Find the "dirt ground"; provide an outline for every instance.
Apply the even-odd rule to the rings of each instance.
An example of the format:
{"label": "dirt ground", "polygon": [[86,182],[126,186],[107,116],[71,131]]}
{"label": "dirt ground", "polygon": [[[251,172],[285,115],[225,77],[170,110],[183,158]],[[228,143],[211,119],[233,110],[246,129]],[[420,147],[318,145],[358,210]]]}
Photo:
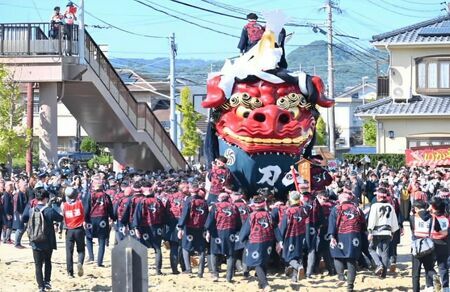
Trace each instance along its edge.
{"label": "dirt ground", "polygon": [[[164,249],[163,268],[163,276],[155,276],[153,250],[148,253],[150,290],[157,291],[258,291],[257,281],[255,277],[244,279],[239,272],[234,278],[235,282],[231,284],[226,282],[223,272],[218,283],[214,283],[206,269],[203,279],[186,275],[170,275],[168,251]],[[65,256],[64,239],[58,239],[58,248],[53,254],[52,286],[54,291],[110,291],[112,286],[111,273],[111,252],[112,246],[108,247],[105,256],[105,268],[99,268],[95,265],[85,265],[85,273],[83,277],[69,278],[65,270]],[[25,249],[16,249],[12,245],[0,244],[0,291],[36,291],[37,286],[34,276],[34,266],[31,248],[27,245],[28,241],[24,240]],[[398,268],[396,274],[388,274],[387,279],[381,280],[369,272],[358,272],[355,285],[355,291],[411,291],[411,260],[409,252],[410,242],[410,236],[409,227],[405,227],[405,234],[402,238],[402,242],[399,246]],[[282,274],[269,274],[269,283],[273,290],[280,291],[345,291],[345,287],[336,287],[337,278],[317,274],[313,279],[300,281],[298,285],[291,285],[290,280]],[[111,234],[111,243],[113,239],[114,234]],[[424,283],[423,277],[420,282]]]}

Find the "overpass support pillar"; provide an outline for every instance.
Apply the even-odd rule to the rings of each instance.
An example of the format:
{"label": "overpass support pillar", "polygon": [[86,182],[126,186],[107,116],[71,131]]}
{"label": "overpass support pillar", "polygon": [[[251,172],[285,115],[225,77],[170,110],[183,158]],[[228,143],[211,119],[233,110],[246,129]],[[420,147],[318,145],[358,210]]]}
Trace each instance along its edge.
{"label": "overpass support pillar", "polygon": [[39,112],[39,119],[41,131],[39,135],[39,158],[41,166],[46,166],[49,162],[56,164],[57,160],[58,135],[57,114],[58,84],[54,82],[50,83],[39,83],[39,101],[40,105]]}

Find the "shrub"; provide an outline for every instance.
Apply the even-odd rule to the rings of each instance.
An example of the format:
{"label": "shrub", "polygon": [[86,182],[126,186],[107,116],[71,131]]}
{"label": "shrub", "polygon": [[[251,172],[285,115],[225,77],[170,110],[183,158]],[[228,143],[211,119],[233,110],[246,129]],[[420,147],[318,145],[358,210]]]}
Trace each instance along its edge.
{"label": "shrub", "polygon": [[343,158],[347,160],[351,163],[357,164],[356,163],[358,162],[366,155],[370,158],[371,162],[370,164],[372,167],[376,167],[379,161],[380,161],[389,166],[390,167],[398,169],[399,168],[403,166],[405,166],[405,156],[404,154],[343,154]]}
{"label": "shrub", "polygon": [[94,164],[103,165],[107,165],[111,163],[112,163],[113,159],[111,155],[107,154],[103,154],[99,156],[96,155],[86,163],[90,169],[92,169],[94,168]]}

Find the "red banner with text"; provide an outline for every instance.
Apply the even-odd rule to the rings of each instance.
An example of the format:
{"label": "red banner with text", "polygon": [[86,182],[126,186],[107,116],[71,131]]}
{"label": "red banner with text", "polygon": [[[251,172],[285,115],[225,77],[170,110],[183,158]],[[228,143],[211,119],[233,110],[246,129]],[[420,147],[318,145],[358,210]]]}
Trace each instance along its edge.
{"label": "red banner with text", "polygon": [[406,160],[406,165],[410,167],[413,166],[430,166],[434,167],[439,166],[450,166],[450,146],[447,145],[443,146],[436,146],[419,148],[407,149],[405,150]]}

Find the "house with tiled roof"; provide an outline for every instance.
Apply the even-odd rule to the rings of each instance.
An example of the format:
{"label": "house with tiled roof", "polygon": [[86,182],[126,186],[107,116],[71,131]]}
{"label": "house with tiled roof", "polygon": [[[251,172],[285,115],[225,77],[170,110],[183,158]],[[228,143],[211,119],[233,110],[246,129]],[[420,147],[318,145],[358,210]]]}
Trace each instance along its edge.
{"label": "house with tiled roof", "polygon": [[378,49],[387,51],[390,57],[389,72],[389,95],[376,101],[359,106],[355,112],[356,116],[363,118],[374,118],[377,122],[377,153],[405,153],[405,149],[430,146],[450,147],[450,16],[446,15],[382,34],[373,36],[372,43]]}
{"label": "house with tiled roof", "polygon": [[[334,106],[335,116],[340,117],[335,120],[336,127],[338,127],[340,132],[339,138],[337,140],[338,147],[341,149],[349,148],[358,145],[362,145],[362,120],[354,117],[355,110],[360,106],[376,98],[376,85],[371,83],[364,82],[355,86],[347,88],[339,95],[335,99],[335,108]],[[326,113],[322,116],[326,117]]]}

